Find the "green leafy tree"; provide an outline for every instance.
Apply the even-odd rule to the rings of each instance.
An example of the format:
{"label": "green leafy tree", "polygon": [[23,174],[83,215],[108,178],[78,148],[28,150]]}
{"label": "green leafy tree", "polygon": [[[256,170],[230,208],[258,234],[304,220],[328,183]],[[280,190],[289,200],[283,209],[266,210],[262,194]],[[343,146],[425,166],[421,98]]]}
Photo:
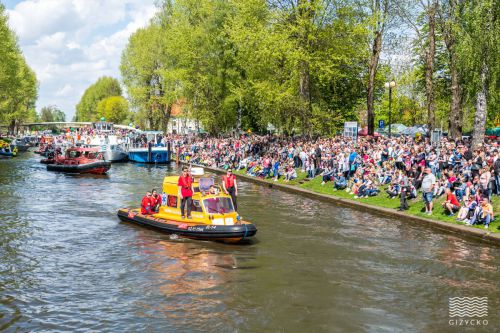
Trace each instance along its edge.
{"label": "green leafy tree", "polygon": [[9,125],[9,132],[17,132],[19,126],[24,120],[28,119],[35,104],[37,97],[37,82],[35,74],[27,64],[18,45],[16,37],[12,30],[8,26],[8,18],[4,6],[0,3],[0,122]]}
{"label": "green leafy tree", "polygon": [[127,100],[121,96],[112,96],[103,99],[98,103],[97,108],[97,114],[101,117],[105,117],[108,121],[119,124],[123,123],[128,117],[129,109]]}
{"label": "green leafy tree", "polygon": [[107,97],[114,96],[121,96],[122,92],[119,82],[114,78],[105,76],[100,78],[93,84],[87,88],[76,107],[75,121],[96,121],[100,118],[97,110],[97,106],[100,101]]}
{"label": "green leafy tree", "polygon": [[172,104],[180,97],[174,83],[173,88],[166,79],[166,75],[173,75],[167,71],[169,58],[165,54],[165,49],[163,45],[164,32],[158,22],[154,22],[149,26],[139,30],[130,37],[129,42],[122,55],[122,61],[120,67],[124,83],[127,88],[128,95],[131,101],[132,106],[137,110],[139,121],[142,127],[154,129],[161,129],[166,130],[170,116]]}
{"label": "green leafy tree", "polygon": [[462,8],[462,19],[459,32],[460,36],[457,47],[457,56],[463,79],[465,107],[474,108],[473,133],[473,146],[477,147],[483,142],[489,113],[491,124],[495,114],[499,117],[500,112],[498,86],[500,78],[500,64],[498,60],[500,49],[500,25],[498,21],[499,8],[497,1],[489,0],[466,1]]}
{"label": "green leafy tree", "polygon": [[65,122],[66,120],[66,116],[64,112],[60,110],[57,106],[53,105],[49,105],[49,106],[42,107],[40,111],[40,115],[39,117],[41,122]]}

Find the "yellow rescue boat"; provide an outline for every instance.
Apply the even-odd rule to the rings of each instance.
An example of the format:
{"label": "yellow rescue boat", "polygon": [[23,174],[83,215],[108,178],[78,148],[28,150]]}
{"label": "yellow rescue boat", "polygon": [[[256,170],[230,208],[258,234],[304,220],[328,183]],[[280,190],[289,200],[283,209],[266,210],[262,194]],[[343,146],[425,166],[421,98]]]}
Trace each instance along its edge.
{"label": "yellow rescue boat", "polygon": [[[158,213],[151,215],[141,214],[141,208],[123,208],[118,211],[118,216],[121,220],[151,227],[170,234],[176,234],[180,236],[194,239],[233,242],[237,242],[255,236],[257,229],[254,224],[242,220],[235,210],[230,196],[223,193],[220,187],[214,183],[214,178],[203,178],[203,168],[193,168],[192,172],[194,193],[192,197],[191,213],[192,219],[182,219],[180,208],[180,198],[178,194],[178,176],[165,176],[163,183],[163,201]],[[216,191],[210,193],[210,186]]]}

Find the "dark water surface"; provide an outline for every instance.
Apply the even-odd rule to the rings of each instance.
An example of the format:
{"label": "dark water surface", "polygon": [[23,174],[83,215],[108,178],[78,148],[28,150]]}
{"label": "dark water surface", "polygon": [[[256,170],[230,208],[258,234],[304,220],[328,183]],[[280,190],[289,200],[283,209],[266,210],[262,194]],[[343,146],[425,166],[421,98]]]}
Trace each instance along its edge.
{"label": "dark water surface", "polygon": [[240,183],[240,215],[256,224],[259,230],[255,241],[248,245],[233,245],[178,239],[151,230],[120,222],[116,216],[117,208],[138,204],[143,193],[153,187],[160,188],[164,175],[178,173],[174,166],[157,167],[134,164],[114,164],[108,176],[74,176],[47,172],[36,155],[29,153],[12,160],[0,160],[0,330],[24,332],[66,331],[71,332],[172,332],[432,332],[456,331],[448,322],[448,298],[458,296],[489,296],[488,331],[495,331],[499,326],[498,316],[500,293],[498,266],[500,262],[500,248],[444,233],[411,223],[393,220],[248,183]]}

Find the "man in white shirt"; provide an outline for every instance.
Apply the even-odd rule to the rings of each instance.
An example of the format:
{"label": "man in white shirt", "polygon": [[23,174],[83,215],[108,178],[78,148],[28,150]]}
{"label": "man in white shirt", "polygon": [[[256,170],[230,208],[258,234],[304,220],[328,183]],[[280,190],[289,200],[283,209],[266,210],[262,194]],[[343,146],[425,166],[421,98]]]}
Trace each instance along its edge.
{"label": "man in white shirt", "polygon": [[436,183],[436,179],[430,168],[426,167],[423,174],[422,185],[421,184],[423,195],[423,199],[426,209],[426,214],[431,215],[432,215],[433,203],[432,204],[433,195],[433,191]]}

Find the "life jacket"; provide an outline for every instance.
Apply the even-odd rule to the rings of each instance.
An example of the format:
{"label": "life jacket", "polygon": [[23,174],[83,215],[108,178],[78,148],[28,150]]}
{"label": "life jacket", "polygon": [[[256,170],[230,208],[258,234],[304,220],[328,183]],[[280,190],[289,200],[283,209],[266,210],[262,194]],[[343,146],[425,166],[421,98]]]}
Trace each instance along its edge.
{"label": "life jacket", "polygon": [[235,183],[235,176],[233,175],[229,175],[231,176],[223,176],[223,179],[226,189],[228,189],[232,187],[234,187]]}
{"label": "life jacket", "polygon": [[[141,212],[142,214],[146,214],[148,213],[151,206],[151,199],[153,199],[146,196],[142,198],[141,205]],[[148,208],[149,206],[149,210]]]}
{"label": "life jacket", "polygon": [[181,193],[183,197],[189,197],[193,195],[193,193],[191,187],[193,181],[191,177],[185,177],[181,176],[179,177],[178,186],[182,187],[181,188]]}

